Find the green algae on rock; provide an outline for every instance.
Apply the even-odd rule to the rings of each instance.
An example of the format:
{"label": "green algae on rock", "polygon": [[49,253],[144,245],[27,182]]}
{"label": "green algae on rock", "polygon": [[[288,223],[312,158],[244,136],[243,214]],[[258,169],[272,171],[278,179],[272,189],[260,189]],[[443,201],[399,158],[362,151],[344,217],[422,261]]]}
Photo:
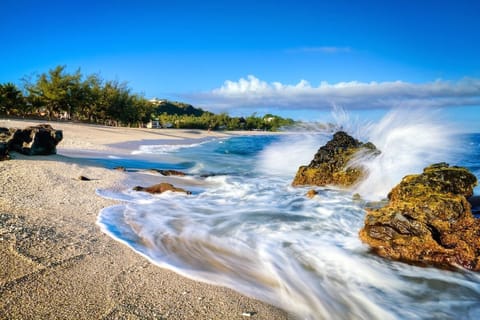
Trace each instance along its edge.
{"label": "green algae on rock", "polygon": [[359,166],[350,166],[350,161],[360,152],[365,152],[370,155],[377,155],[380,151],[371,143],[362,143],[352,137],[343,131],[337,131],[332,138],[326,145],[321,147],[315,155],[314,158],[308,166],[301,166],[298,170],[296,175],[292,183],[293,186],[310,185],[322,186],[329,185],[336,185],[344,187],[349,187],[356,183],[364,176],[364,171]]}
{"label": "green algae on rock", "polygon": [[465,168],[452,166],[445,163],[440,163],[425,168],[422,174],[406,176],[388,195],[389,202],[385,207],[377,209],[367,209],[364,226],[360,233],[360,239],[371,247],[373,251],[381,256],[410,263],[424,265],[432,265],[449,268],[457,266],[461,266],[469,270],[480,271],[480,222],[472,215],[471,206],[467,200],[473,193],[473,189],[477,183],[476,177]]}

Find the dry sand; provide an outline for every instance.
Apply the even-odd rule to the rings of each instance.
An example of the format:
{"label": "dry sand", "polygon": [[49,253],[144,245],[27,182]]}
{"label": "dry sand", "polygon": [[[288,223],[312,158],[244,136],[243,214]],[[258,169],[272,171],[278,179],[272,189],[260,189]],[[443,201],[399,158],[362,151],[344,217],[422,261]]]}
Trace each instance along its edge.
{"label": "dry sand", "polygon": [[[125,173],[86,165],[79,159],[62,156],[62,149],[88,149],[100,151],[114,150],[108,144],[135,140],[199,138],[223,134],[186,130],[132,129],[61,123],[51,123],[54,128],[64,130],[64,139],[59,146],[59,155],[30,157],[14,154],[12,160],[0,162],[0,319],[248,319],[242,313],[254,312],[252,319],[288,319],[288,315],[281,310],[264,303],[241,295],[229,289],[193,281],[156,266],[131,250],[102,233],[96,223],[97,216],[100,210],[116,203],[96,195],[94,190],[108,188],[124,188]],[[0,120],[0,126],[13,127],[24,127],[34,122]],[[81,181],[76,178],[81,175],[89,177],[92,181]]]}
{"label": "dry sand", "polygon": [[[112,127],[74,123],[64,122],[52,122],[51,124],[55,129],[64,130],[64,138],[58,146],[60,153],[62,149],[78,149],[120,152],[125,150],[119,150],[112,145],[126,142],[147,140],[167,140],[178,143],[186,139],[203,139],[211,137],[227,137],[237,135],[250,135],[267,134],[266,132],[258,131],[233,131],[223,132],[200,130],[176,129],[153,129]],[[32,125],[37,125],[41,123],[49,123],[45,121],[25,121],[0,119],[0,127],[9,127],[21,128]]]}

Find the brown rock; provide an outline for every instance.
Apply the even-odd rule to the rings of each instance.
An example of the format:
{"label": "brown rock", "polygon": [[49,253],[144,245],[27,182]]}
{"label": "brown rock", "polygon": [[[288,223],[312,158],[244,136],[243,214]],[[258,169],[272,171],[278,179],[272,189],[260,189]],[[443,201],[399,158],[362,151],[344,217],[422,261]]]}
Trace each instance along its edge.
{"label": "brown rock", "polygon": [[473,189],[477,182],[477,178],[465,168],[451,167],[447,164],[441,163],[425,168],[422,174],[406,176],[389,194],[389,202],[385,207],[376,209],[367,209],[364,228],[360,232],[360,239],[372,247],[373,252],[388,258],[422,265],[429,264],[445,267],[461,266],[474,271],[480,271],[480,222],[472,215],[471,206],[467,200],[473,193]]}
{"label": "brown rock", "polygon": [[326,145],[321,147],[315,155],[314,158],[308,166],[301,166],[298,170],[296,175],[292,183],[293,186],[310,185],[324,186],[327,185],[335,185],[347,187],[352,185],[360,179],[364,173],[362,168],[349,166],[350,160],[359,152],[366,152],[373,156],[380,153],[372,143],[362,143],[342,131],[338,131]]}
{"label": "brown rock", "polygon": [[319,193],[316,190],[312,189],[310,190],[306,193],[306,196],[311,199],[317,195]]}
{"label": "brown rock", "polygon": [[167,191],[178,192],[182,192],[187,194],[191,194],[192,193],[181,188],[178,188],[168,183],[160,183],[149,187],[145,187],[137,186],[133,188],[133,190],[138,191],[142,191],[154,194],[162,193]]}

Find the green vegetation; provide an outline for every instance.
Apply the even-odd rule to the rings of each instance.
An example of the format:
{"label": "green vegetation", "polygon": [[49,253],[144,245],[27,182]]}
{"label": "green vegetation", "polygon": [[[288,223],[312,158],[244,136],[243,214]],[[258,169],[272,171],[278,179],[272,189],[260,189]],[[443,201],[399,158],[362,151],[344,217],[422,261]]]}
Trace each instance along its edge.
{"label": "green vegetation", "polygon": [[194,108],[192,105],[178,102],[174,102],[163,100],[155,100],[155,98],[153,102],[156,106],[155,111],[156,114],[162,114],[164,113],[168,115],[188,115],[197,116],[197,117],[201,116],[206,112],[199,108]]}
{"label": "green vegetation", "polygon": [[22,115],[24,115],[26,111],[26,102],[24,97],[21,91],[12,83],[8,83],[4,84],[0,84],[0,114],[7,114],[12,113]]}
{"label": "green vegetation", "polygon": [[201,116],[170,114],[163,113],[156,117],[162,127],[167,127],[199,129],[224,130],[257,130],[276,131],[283,127],[294,125],[294,121],[290,119],[285,119],[277,116],[267,115],[263,117],[257,117],[255,114],[245,118],[241,117],[230,117],[226,113],[216,114],[208,112],[204,112]]}
{"label": "green vegetation", "polygon": [[38,75],[34,81],[27,79],[23,81],[23,88],[19,88],[13,83],[0,84],[0,116],[56,120],[68,120],[117,126],[133,126],[142,127],[153,121],[164,127],[221,130],[262,130],[275,131],[282,127],[293,125],[295,121],[269,114],[259,118],[255,113],[247,118],[240,117],[231,117],[225,113],[214,114],[184,103],[161,100],[147,100],[143,96],[132,93],[126,84],[115,81],[105,81],[96,74],[83,76],[79,70],[73,73],[68,73],[65,66],[58,66],[48,72]]}

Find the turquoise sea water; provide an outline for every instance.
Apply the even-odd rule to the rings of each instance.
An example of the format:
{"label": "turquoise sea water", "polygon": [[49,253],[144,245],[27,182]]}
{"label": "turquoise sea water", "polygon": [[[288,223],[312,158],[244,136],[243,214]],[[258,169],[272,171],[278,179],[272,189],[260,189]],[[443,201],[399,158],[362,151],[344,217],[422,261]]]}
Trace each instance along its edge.
{"label": "turquoise sea water", "polygon": [[[331,133],[301,133],[273,136],[238,137],[213,140],[195,144],[175,146],[154,143],[137,147],[129,157],[102,160],[104,165],[123,164],[132,169],[149,167],[180,169],[190,174],[185,177],[164,177],[150,173],[132,172],[130,184],[168,182],[192,191],[192,195],[168,193],[160,195],[151,195],[126,189],[120,192],[98,189],[98,195],[124,201],[123,204],[104,209],[99,216],[98,222],[105,232],[157,264],[191,278],[228,287],[278,306],[303,319],[478,319],[480,315],[480,274],[462,270],[456,272],[418,267],[383,259],[369,253],[368,247],[359,241],[358,232],[363,224],[366,199],[381,199],[405,174],[420,172],[423,167],[435,161],[444,161],[469,167],[479,178],[480,174],[480,134],[458,135],[428,124],[406,128],[391,122],[383,129],[378,126],[357,134],[375,143],[382,152],[381,158],[374,161],[362,159],[371,174],[368,179],[354,190],[341,190],[325,187],[315,188],[319,193],[313,200],[305,197],[308,188],[292,188],[291,182],[298,166],[309,163],[317,149],[331,138]],[[352,194],[359,191],[365,200],[353,201]]]}

